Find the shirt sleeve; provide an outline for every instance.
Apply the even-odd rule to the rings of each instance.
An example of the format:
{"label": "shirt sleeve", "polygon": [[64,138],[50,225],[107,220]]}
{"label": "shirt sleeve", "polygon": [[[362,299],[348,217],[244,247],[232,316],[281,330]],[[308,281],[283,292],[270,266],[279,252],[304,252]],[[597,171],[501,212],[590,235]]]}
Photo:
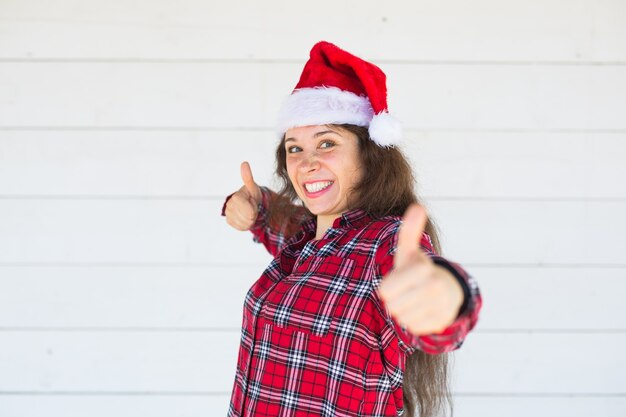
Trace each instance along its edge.
{"label": "shirt sleeve", "polygon": [[[386,331],[394,333],[399,339],[399,346],[408,354],[412,354],[416,348],[432,355],[452,351],[461,347],[466,336],[475,326],[482,306],[482,299],[479,288],[473,277],[458,264],[447,260],[434,252],[429,236],[424,232],[420,244],[421,249],[429,255],[435,264],[442,266],[452,273],[462,286],[464,293],[464,300],[454,322],[441,332],[418,336],[411,333],[405,328],[399,325],[390,314],[375,290],[373,294],[375,303],[384,319],[383,327]],[[397,248],[397,235],[398,227],[396,227],[389,237],[383,241],[376,254],[376,273],[374,285],[376,289],[383,278],[393,267],[393,257]]]}
{"label": "shirt sleeve", "polygon": [[[262,243],[267,250],[272,256],[276,256],[283,247],[288,237],[287,232],[291,233],[294,229],[295,223],[301,221],[299,216],[286,220],[278,227],[269,224],[268,211],[273,199],[276,197],[276,193],[264,186],[259,186],[262,198],[258,206],[258,213],[255,221],[250,230],[253,236],[253,240],[258,243]],[[221,215],[225,216],[226,205],[234,193],[226,197],[222,209]]]}

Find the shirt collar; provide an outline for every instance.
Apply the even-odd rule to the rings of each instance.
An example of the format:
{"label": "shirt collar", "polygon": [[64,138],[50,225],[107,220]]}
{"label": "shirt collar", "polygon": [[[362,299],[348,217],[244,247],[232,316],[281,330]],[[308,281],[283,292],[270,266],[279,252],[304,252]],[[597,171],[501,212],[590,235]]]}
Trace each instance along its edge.
{"label": "shirt collar", "polygon": [[[343,213],[342,215],[334,220],[332,227],[333,229],[348,228],[358,229],[368,224],[372,221],[372,217],[364,210],[360,208],[356,208]],[[315,234],[317,225],[317,218],[314,217],[302,223],[302,229],[307,232]]]}
{"label": "shirt collar", "polygon": [[370,215],[364,210],[360,208],[356,208],[348,211],[344,213],[338,218],[334,220],[332,227],[335,228],[347,227],[348,228],[360,228],[370,223],[372,219]]}

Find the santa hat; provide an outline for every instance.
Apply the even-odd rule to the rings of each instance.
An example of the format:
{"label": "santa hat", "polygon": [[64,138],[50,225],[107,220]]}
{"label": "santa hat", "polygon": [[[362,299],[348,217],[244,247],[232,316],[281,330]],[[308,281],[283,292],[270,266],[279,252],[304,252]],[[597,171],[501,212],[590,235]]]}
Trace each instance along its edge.
{"label": "santa hat", "polygon": [[310,58],[305,65],[299,81],[292,93],[285,101],[279,113],[278,130],[281,136],[290,128],[300,126],[330,124],[350,124],[368,127],[370,138],[380,146],[392,146],[400,143],[402,132],[400,124],[388,111],[387,100],[386,77],[380,68],[339,48],[331,43],[322,41],[314,45],[310,53]]}

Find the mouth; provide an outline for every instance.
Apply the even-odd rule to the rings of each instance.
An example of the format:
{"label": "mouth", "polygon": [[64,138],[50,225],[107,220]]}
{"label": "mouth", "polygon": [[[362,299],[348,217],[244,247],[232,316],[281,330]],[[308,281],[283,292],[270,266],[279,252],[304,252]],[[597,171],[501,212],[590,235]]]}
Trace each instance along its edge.
{"label": "mouth", "polygon": [[303,183],[305,192],[308,197],[316,197],[322,194],[328,190],[332,185],[335,181],[317,181],[315,182]]}

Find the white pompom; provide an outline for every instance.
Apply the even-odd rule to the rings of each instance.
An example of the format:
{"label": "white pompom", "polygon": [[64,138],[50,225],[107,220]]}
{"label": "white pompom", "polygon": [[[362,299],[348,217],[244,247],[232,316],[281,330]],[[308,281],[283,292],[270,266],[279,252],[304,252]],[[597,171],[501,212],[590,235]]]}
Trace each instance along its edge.
{"label": "white pompom", "polygon": [[386,112],[382,112],[373,116],[368,129],[371,139],[380,146],[385,147],[394,146],[400,144],[402,137],[402,128],[400,123],[397,119]]}

